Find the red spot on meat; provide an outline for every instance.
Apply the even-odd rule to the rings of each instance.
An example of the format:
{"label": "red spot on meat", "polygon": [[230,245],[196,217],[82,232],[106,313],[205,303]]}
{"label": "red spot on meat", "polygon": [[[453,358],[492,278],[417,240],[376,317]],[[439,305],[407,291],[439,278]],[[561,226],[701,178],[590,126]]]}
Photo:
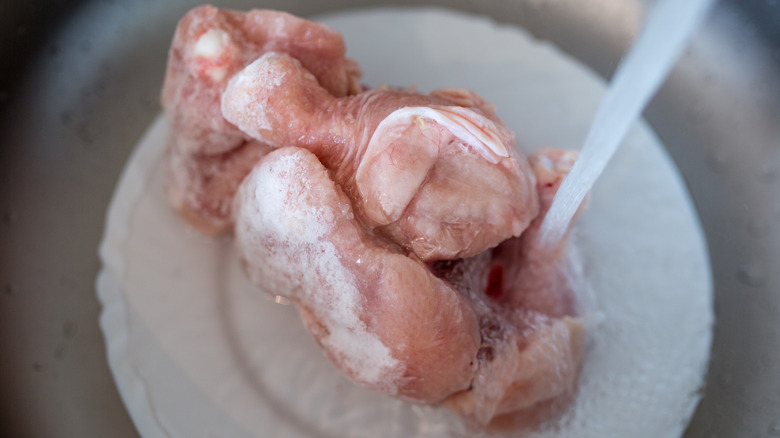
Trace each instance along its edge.
{"label": "red spot on meat", "polygon": [[494,265],[491,269],[488,275],[487,285],[484,293],[489,297],[496,300],[500,299],[504,294],[504,267],[501,265]]}

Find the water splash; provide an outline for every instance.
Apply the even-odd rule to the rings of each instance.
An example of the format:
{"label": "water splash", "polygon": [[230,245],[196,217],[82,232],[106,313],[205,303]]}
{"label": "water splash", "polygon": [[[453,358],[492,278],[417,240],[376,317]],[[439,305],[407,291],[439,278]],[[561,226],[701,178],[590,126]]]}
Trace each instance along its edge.
{"label": "water splash", "polygon": [[659,0],[649,15],[642,31],[631,50],[623,60],[614,75],[610,86],[596,113],[577,161],[563,182],[541,226],[540,239],[544,244],[555,244],[562,238],[580,204],[615,152],[626,133],[661,84],[688,41],[700,24],[715,0]]}

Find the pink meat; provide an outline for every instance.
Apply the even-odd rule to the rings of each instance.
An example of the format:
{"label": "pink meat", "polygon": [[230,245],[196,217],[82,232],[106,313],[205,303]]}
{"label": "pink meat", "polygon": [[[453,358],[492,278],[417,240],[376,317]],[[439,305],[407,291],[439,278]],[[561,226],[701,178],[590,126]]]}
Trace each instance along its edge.
{"label": "pink meat", "polygon": [[190,223],[210,234],[218,234],[231,229],[230,200],[237,186],[259,158],[271,149],[258,143],[223,118],[220,106],[221,96],[231,76],[268,51],[291,54],[301,61],[325,89],[337,96],[358,92],[360,71],[357,64],[345,57],[345,46],[341,35],[324,25],[277,11],[259,10],[243,13],[203,6],[192,10],[180,21],[171,46],[162,97],[162,105],[173,132],[169,149],[169,197],[173,205]]}
{"label": "pink meat", "polygon": [[519,236],[538,212],[533,175],[526,160],[515,151],[513,135],[484,101],[473,93],[463,90],[438,90],[429,96],[407,91],[385,89],[365,91],[354,96],[338,97],[319,85],[317,79],[295,58],[280,53],[267,53],[238,73],[230,82],[222,98],[222,115],[252,137],[276,147],[290,145],[311,150],[333,174],[335,179],[357,206],[358,214],[376,230],[398,242],[424,260],[429,261],[473,256],[513,236]]}
{"label": "pink meat", "polygon": [[578,318],[577,291],[582,284],[566,254],[569,244],[565,239],[554,247],[542,247],[537,240],[538,230],[554,196],[577,156],[575,152],[543,148],[528,158],[537,179],[537,190],[541,203],[541,211],[521,237],[504,241],[481,260],[477,257],[458,262],[465,266],[448,272],[444,278],[459,286],[460,292],[469,297],[473,308],[479,312],[483,356],[470,389],[453,395],[446,401],[446,405],[474,423],[500,429],[515,428],[536,423],[562,407],[573,395],[582,360],[585,337],[584,323]]}
{"label": "pink meat", "polygon": [[343,96],[358,91],[359,69],[355,62],[345,57],[346,49],[341,35],[327,26],[282,12],[266,10],[255,10],[245,13],[219,9],[212,6],[202,6],[192,10],[184,16],[177,27],[169,54],[167,70],[162,95],[163,108],[176,136],[179,147],[188,152],[210,154],[221,153],[234,149],[246,140],[247,136],[223,118],[220,109],[221,94],[232,77],[250,63],[267,52],[285,53],[298,59],[325,89],[337,96]]}
{"label": "pink meat", "polygon": [[514,138],[489,104],[470,90],[444,89],[425,95],[402,89],[360,90],[358,65],[347,59],[341,35],[322,25],[274,11],[231,12],[207,6],[194,9],[182,19],[173,41],[162,101],[173,132],[168,154],[170,201],[188,221],[209,234],[231,230],[249,278],[267,292],[288,297],[296,304],[304,324],[334,365],[357,383],[397,397],[424,403],[442,403],[476,425],[496,429],[529,425],[563,405],[574,392],[584,344],[584,328],[577,316],[576,279],[568,262],[566,241],[555,247],[541,247],[535,238],[542,218],[577,155],[547,147],[525,160],[513,147]]}
{"label": "pink meat", "polygon": [[425,402],[435,402],[468,387],[476,367],[475,358],[480,341],[477,322],[465,299],[451,286],[433,275],[422,262],[401,254],[398,247],[366,231],[354,215],[349,198],[330,178],[328,171],[313,154],[303,149],[288,147],[273,152],[254,169],[237,194],[235,239],[250,278],[267,291],[289,297],[297,304],[308,329],[335,365],[354,381],[392,395]]}
{"label": "pink meat", "polygon": [[[335,366],[355,382],[390,395],[426,403],[442,403],[476,424],[491,427],[524,424],[572,393],[581,361],[584,332],[582,323],[576,318],[571,281],[567,281],[563,247],[534,255],[545,270],[514,270],[505,268],[507,261],[525,257],[532,242],[523,238],[507,240],[496,249],[471,258],[427,264],[403,254],[401,246],[376,235],[357,218],[349,198],[314,154],[303,149],[288,146],[266,156],[245,180],[236,197],[236,245],[251,280],[269,292],[289,297],[298,307],[305,324]],[[538,295],[525,284],[526,280],[555,299],[535,300],[528,308],[522,306],[526,294]],[[550,176],[560,179],[558,170],[545,175],[541,168],[539,191],[544,192]]]}
{"label": "pink meat", "polygon": [[270,146],[250,139],[231,151],[212,155],[188,153],[175,146],[169,148],[167,161],[168,173],[167,189],[170,202],[176,207],[180,215],[192,225],[207,234],[216,235],[231,229],[233,224],[232,201],[237,188],[249,172],[260,159],[272,150]]}

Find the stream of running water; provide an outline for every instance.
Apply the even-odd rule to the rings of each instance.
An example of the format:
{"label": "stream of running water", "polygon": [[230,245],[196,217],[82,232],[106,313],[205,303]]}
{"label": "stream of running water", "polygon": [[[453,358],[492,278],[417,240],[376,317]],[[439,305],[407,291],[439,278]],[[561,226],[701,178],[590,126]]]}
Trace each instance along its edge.
{"label": "stream of running water", "polygon": [[618,67],[607,91],[597,110],[578,158],[568,176],[564,179],[542,224],[539,236],[541,243],[554,245],[562,238],[581,203],[614,154],[628,130],[660,86],[691,37],[700,25],[715,0],[658,0],[648,15],[643,29],[629,52]]}

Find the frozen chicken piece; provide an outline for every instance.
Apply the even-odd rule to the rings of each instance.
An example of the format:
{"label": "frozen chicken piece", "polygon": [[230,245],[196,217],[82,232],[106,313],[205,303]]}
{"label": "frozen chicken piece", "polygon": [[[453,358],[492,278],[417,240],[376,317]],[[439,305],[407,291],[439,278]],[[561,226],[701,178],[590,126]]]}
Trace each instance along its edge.
{"label": "frozen chicken piece", "polygon": [[477,322],[465,299],[451,286],[433,275],[421,261],[403,255],[399,248],[365,230],[353,213],[349,199],[331,179],[327,170],[313,154],[303,149],[288,147],[271,152],[251,173],[237,194],[235,240],[250,279],[268,291],[286,296],[297,304],[306,326],[334,364],[354,381],[394,396],[425,402],[436,402],[469,386],[476,367],[475,358],[480,341]]}
{"label": "frozen chicken piece", "polygon": [[184,16],[177,27],[169,54],[167,70],[162,95],[162,104],[180,148],[187,152],[211,154],[221,153],[234,149],[248,137],[221,116],[220,97],[230,79],[247,65],[267,52],[285,53],[299,60],[305,68],[313,74],[325,89],[337,96],[343,96],[358,91],[360,74],[356,63],[345,57],[346,49],[341,35],[327,26],[282,12],[266,10],[255,10],[245,13],[216,8],[212,6],[203,6],[192,10]]}
{"label": "frozen chicken piece", "polygon": [[290,145],[308,149],[318,157],[357,207],[356,213],[380,234],[387,236],[424,260],[431,261],[473,256],[510,237],[519,236],[538,212],[534,178],[527,161],[514,147],[514,137],[488,104],[474,93],[463,90],[439,90],[429,95],[394,89],[368,90],[352,96],[337,97],[324,88],[299,60],[285,54],[270,51],[236,74],[222,95],[222,110],[225,118],[256,140],[278,147]]}
{"label": "frozen chicken piece", "polygon": [[[477,425],[491,427],[530,421],[532,414],[571,394],[578,374],[584,339],[583,325],[575,316],[572,283],[559,281],[566,268],[561,250],[541,254],[549,267],[542,271],[504,270],[507,260],[523,257],[529,243],[520,238],[507,241],[497,248],[468,259],[426,264],[380,236],[357,219],[350,200],[315,155],[304,149],[286,146],[266,156],[249,175],[236,195],[236,245],[250,279],[267,291],[288,297],[297,305],[305,325],[333,363],[355,382],[390,395],[424,403],[443,403]],[[546,290],[554,299],[536,301],[534,308],[522,308],[526,280]]]}
{"label": "frozen chicken piece", "polygon": [[514,136],[496,114],[494,107],[475,93],[461,89],[439,89],[427,95],[400,88],[361,89],[357,64],[346,58],[342,37],[325,26],[275,11],[231,12],[206,6],[191,11],[180,23],[172,46],[162,101],[173,130],[169,151],[169,193],[172,203],[189,222],[210,234],[233,230],[238,253],[251,280],[269,293],[288,297],[297,307],[304,324],[333,364],[355,382],[389,395],[421,403],[445,405],[478,427],[492,429],[527,426],[563,405],[575,393],[584,344],[584,327],[578,316],[576,293],[578,279],[569,265],[565,240],[554,247],[539,246],[536,236],[542,218],[576,154],[546,148],[526,159],[514,147]]}
{"label": "frozen chicken piece", "polygon": [[257,161],[272,150],[270,146],[250,139],[231,151],[213,155],[191,154],[176,147],[169,148],[167,161],[168,173],[167,187],[169,200],[189,223],[207,234],[215,235],[231,229],[233,224],[232,203],[234,195],[238,187]]}
{"label": "frozen chicken piece", "polygon": [[190,223],[209,234],[218,234],[229,230],[232,225],[231,200],[237,186],[258,158],[270,150],[268,146],[255,141],[223,118],[220,107],[220,99],[229,79],[248,64],[269,51],[289,54],[299,59],[329,92],[339,96],[357,92],[360,73],[357,64],[345,57],[345,47],[341,35],[324,25],[277,11],[259,10],[244,13],[203,6],[192,10],[180,21],[171,46],[162,97],[162,105],[173,132],[169,148],[169,196],[174,206]]}
{"label": "frozen chicken piece", "polygon": [[582,287],[582,280],[567,253],[569,244],[565,238],[554,247],[540,246],[536,237],[543,217],[560,185],[576,158],[576,152],[544,148],[530,156],[529,161],[536,176],[541,211],[521,237],[505,240],[487,256],[457,261],[458,267],[447,272],[443,278],[457,285],[460,292],[469,298],[473,308],[478,311],[482,336],[477,372],[469,389],[453,395],[446,401],[446,405],[474,423],[498,429],[516,428],[537,423],[565,405],[575,392],[585,343],[585,326],[580,318],[577,297]]}

